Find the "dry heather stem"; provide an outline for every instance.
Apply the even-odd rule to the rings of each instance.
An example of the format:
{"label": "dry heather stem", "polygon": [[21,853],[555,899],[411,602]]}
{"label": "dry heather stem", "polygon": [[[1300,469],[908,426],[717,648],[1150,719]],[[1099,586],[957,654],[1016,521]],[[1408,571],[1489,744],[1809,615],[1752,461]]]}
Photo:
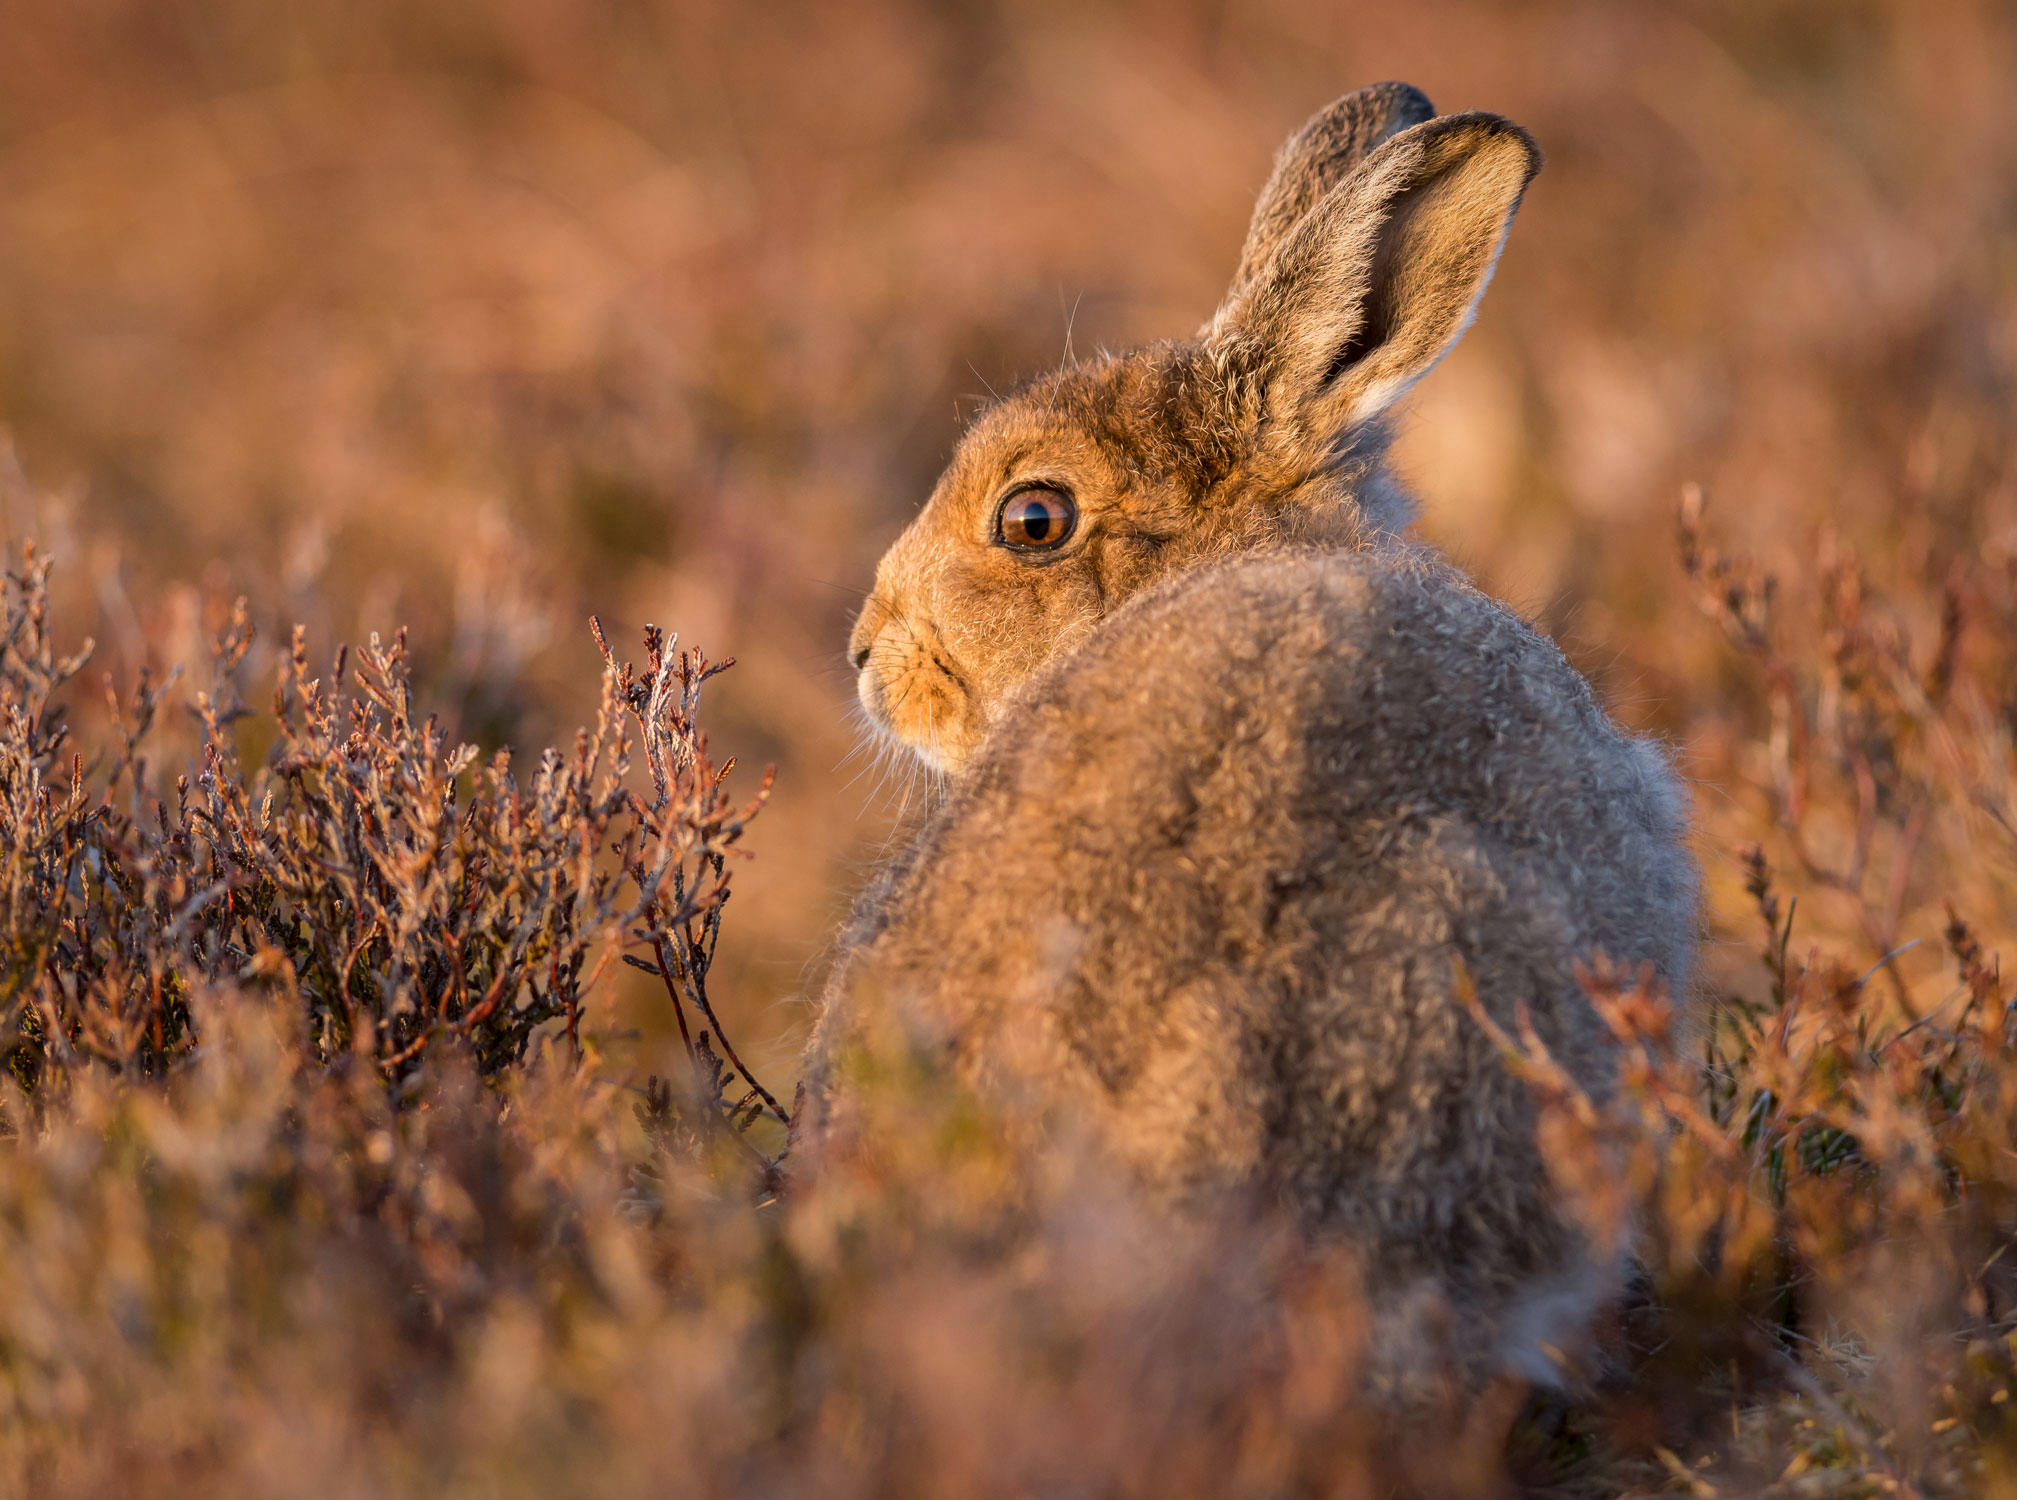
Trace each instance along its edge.
{"label": "dry heather stem", "polygon": [[[0,1210],[21,1295],[0,1306],[0,1463],[44,1493],[135,1487],[166,1431],[208,1434],[176,1462],[262,1492],[261,1435],[333,1424],[379,1434],[330,1465],[366,1488],[502,1493],[567,1485],[591,1457],[608,1493],[652,1493],[674,1462],[703,1489],[799,1487],[831,1493],[1017,1493],[1086,1477],[1105,1493],[1489,1493],[1507,1473],[1566,1492],[1971,1496],[2017,1473],[2016,1000],[1996,953],[2014,929],[2009,868],[2017,619],[1988,563],[1942,568],[1929,606],[1879,589],[1837,543],[1807,609],[1757,568],[1714,551],[1695,496],[1682,509],[1682,553],[1704,611],[1731,645],[1732,694],[1758,720],[1730,788],[1736,838],[1709,862],[1741,913],[1698,1030],[1681,1030],[1642,978],[1592,965],[1586,986],[1619,1041],[1618,1085],[1600,1098],[1574,1086],[1524,1023],[1493,1034],[1534,1089],[1543,1146],[1595,1242],[1635,1253],[1639,1280],[1591,1393],[1531,1408],[1502,1453],[1484,1406],[1439,1410],[1436,1444],[1373,1423],[1353,1398],[1358,1289],[1347,1252],[1160,1221],[1092,1163],[1028,1152],[923,1056],[890,1060],[870,1096],[879,1148],[780,1201],[775,1160],[760,1149],[791,1117],[724,1036],[709,983],[740,838],[769,788],[738,802],[697,725],[703,686],[725,667],[650,631],[641,668],[608,651],[598,720],[519,785],[507,752],[483,760],[413,708],[403,641],[373,642],[314,677],[298,635],[283,657],[271,721],[249,714],[235,689],[250,633],[234,614],[194,713],[200,765],[166,784],[146,756],[173,684],[145,678],[117,702],[96,756],[72,744],[57,700],[85,663],[49,640],[44,560],[10,572],[0,682],[0,918],[16,1138],[0,1156]],[[603,1075],[584,1001],[617,954],[657,977],[682,1038],[676,1084],[649,1079],[626,1119]],[[261,1371],[257,1398],[218,1394],[232,1359]],[[391,1388],[416,1392],[411,1421],[368,1416]]]}
{"label": "dry heather stem", "polygon": [[[235,681],[253,638],[242,600],[215,643],[210,683],[190,704],[201,737],[197,773],[159,787],[143,753],[172,684],[143,678],[123,703],[113,697],[111,749],[93,764],[72,752],[57,695],[83,668],[90,650],[59,656],[48,630],[47,562],[30,549],[6,580],[6,632],[0,658],[0,841],[6,849],[0,943],[5,943],[7,1058],[17,1082],[38,1098],[81,1063],[158,1076],[198,1044],[189,997],[209,985],[270,992],[301,1014],[311,1055],[324,1064],[358,1052],[396,1084],[446,1038],[463,1043],[486,1075],[521,1064],[542,1029],[556,1027],[578,1052],[584,1004],[615,954],[632,945],[650,953],[681,1023],[690,1002],[730,1057],[726,1069],[713,1059],[706,1030],[687,1044],[692,1093],[745,1146],[751,1099],[789,1123],[725,1037],[706,989],[738,841],[769,793],[770,777],[746,803],[732,797],[697,724],[702,685],[725,668],[647,628],[648,670],[642,682],[607,649],[600,711],[569,752],[548,751],[522,786],[506,749],[486,759],[414,709],[404,633],[338,653],[326,677],[315,674],[298,628],[280,662],[264,764],[248,769],[240,755],[246,708]],[[651,781],[649,800],[628,787],[634,736]],[[739,1076],[742,1098],[721,1102]]]}

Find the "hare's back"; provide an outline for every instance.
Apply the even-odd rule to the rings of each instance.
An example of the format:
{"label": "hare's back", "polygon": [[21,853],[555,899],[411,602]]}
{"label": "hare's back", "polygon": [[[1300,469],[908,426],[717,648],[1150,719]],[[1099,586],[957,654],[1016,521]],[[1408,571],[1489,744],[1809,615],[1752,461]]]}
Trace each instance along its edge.
{"label": "hare's back", "polygon": [[1692,868],[1679,846],[1685,819],[1676,781],[1659,750],[1618,730],[1556,645],[1444,564],[1401,550],[1259,554],[1181,576],[1129,603],[1037,682],[988,738],[961,817],[1011,828],[1051,825],[1114,855],[1173,839],[1195,847],[1206,829],[1246,855],[1300,863],[1325,844],[1361,845],[1397,827],[1464,826],[1519,865],[1547,869],[1592,922],[1609,909],[1637,935],[1603,932],[1612,959],[1649,959],[1678,981],[1686,967],[1687,940],[1663,941],[1657,921],[1632,916],[1643,900],[1663,908],[1692,902]]}
{"label": "hare's back", "polygon": [[1072,1042],[1116,1083],[1140,1064],[1143,1036],[1181,1045],[1185,1026],[1281,1026],[1285,1006],[1377,1007],[1348,993],[1350,965],[1371,954],[1445,986],[1450,961],[1469,966],[1489,1004],[1573,984],[1575,963],[1599,952],[1623,964],[1651,963],[1677,987],[1684,981],[1693,923],[1693,870],[1680,844],[1681,806],[1660,754],[1616,730],[1558,648],[1447,569],[1409,554],[1309,553],[1252,556],[1180,577],[1132,601],[1034,681],[990,732],[971,769],[902,863],[865,901],[852,943],[918,995],[938,995],[962,1028],[983,1035],[994,1016],[1041,1014],[1067,1018]]}
{"label": "hare's back", "polygon": [[1693,920],[1692,873],[1679,841],[1678,804],[1659,755],[1613,728],[1558,649],[1445,570],[1404,557],[1300,554],[1249,558],[1181,578],[1131,602],[1034,683],[996,725],[954,795],[864,904],[832,983],[819,1054],[870,1006],[897,1006],[982,1081],[1008,1073],[1064,1107],[1149,1179],[1179,1193],[1266,1182],[1313,1225],[1353,1234],[1373,1271],[1396,1286],[1420,1278],[1474,1308],[1509,1308],[1515,1287],[1575,1271],[1574,1237],[1553,1211],[1533,1141],[1531,1102],[1454,994],[1460,970],[1503,1022],[1526,1013],[1557,1058],[1599,1091],[1610,1079],[1609,1044],[1576,979],[1576,964],[1596,951],[1682,979]]}

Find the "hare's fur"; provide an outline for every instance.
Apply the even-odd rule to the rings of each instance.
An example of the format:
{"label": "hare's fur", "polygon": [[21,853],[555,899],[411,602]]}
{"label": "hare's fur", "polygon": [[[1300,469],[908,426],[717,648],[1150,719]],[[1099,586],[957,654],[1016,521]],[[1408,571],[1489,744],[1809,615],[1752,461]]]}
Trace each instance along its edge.
{"label": "hare's fur", "polygon": [[[1535,1141],[1533,1101],[1460,998],[1465,986],[1507,1032],[1529,1018],[1554,1059],[1596,1096],[1613,1087],[1611,1040],[1576,977],[1587,959],[1648,966],[1678,993],[1690,974],[1697,899],[1678,788],[1659,751],[1618,731],[1554,644],[1398,535],[1410,505],[1385,468],[1384,411],[1463,331],[1537,157],[1523,133],[1490,115],[1434,118],[1419,93],[1389,84],[1340,100],[1287,145],[1261,201],[1228,300],[1198,338],[1067,369],[1015,394],[978,418],[925,511],[886,556],[854,639],[866,707],[888,731],[954,774],[946,801],[862,900],[843,942],[809,1060],[810,1121],[846,1116],[835,1060],[872,1021],[897,1015],[978,1083],[1060,1107],[1147,1182],[1183,1200],[1258,1188],[1292,1205],[1312,1232],[1350,1237],[1381,1310],[1387,1364],[1404,1365],[1433,1308],[1458,1320],[1475,1371],[1527,1366],[1586,1318],[1614,1272],[1562,1210]],[[1033,557],[997,544],[999,496],[1035,481],[1075,497],[1079,524],[1066,545]]]}

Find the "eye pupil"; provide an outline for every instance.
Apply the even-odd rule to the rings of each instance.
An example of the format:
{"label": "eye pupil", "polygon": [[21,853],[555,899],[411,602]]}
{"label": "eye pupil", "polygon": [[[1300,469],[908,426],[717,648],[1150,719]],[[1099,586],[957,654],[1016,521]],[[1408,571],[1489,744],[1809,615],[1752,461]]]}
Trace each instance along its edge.
{"label": "eye pupil", "polygon": [[1001,540],[1012,546],[1031,548],[1053,547],[1064,541],[1074,525],[1076,512],[1071,499],[1060,491],[1040,487],[1022,491],[1011,497],[1002,509],[999,527]]}

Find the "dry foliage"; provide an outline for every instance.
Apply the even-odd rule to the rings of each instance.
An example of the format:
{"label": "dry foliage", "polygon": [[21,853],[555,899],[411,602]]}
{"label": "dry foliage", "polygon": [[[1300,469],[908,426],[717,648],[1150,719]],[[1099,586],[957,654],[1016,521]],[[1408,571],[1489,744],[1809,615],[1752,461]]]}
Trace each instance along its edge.
{"label": "dry foliage", "polygon": [[[1478,1492],[1495,1472],[1571,1494],[1955,1495],[2017,1491],[2011,1388],[2012,1089],[2004,959],[2017,949],[2017,297],[2015,13],[2001,1],[1465,0],[1045,5],[845,4],[96,0],[0,10],[0,413],[25,459],[0,451],[9,633],[0,676],[0,994],[9,1028],[0,1175],[0,1494],[1369,1494],[1392,1481]],[[1373,1434],[1348,1397],[1357,1290],[1348,1261],[1269,1232],[1171,1230],[1069,1152],[1032,1162],[915,1058],[888,1060],[883,1155],[782,1200],[772,1179],[790,1102],[786,1084],[806,964],[886,831],[845,776],[849,592],[926,491],[972,398],[1061,354],[1195,328],[1221,291],[1271,150],[1318,103],[1381,76],[1530,125],[1549,152],[1476,328],[1420,393],[1402,456],[1427,498],[1426,530],[1565,640],[1626,720],[1671,737],[1692,780],[1709,899],[1702,1024],[1674,1034],[1628,976],[1592,976],[1634,1059],[1628,1088],[1600,1108],[1527,1056],[1562,1175],[1599,1234],[1635,1233],[1645,1271],[1596,1392],[1527,1409],[1502,1455],[1492,1405]],[[726,858],[744,815],[691,735],[703,665],[672,652],[600,678],[570,622],[594,606],[622,625],[664,616],[741,657],[706,709],[723,739],[780,768],[780,794]],[[399,618],[414,635],[331,664],[330,645]],[[18,543],[35,533],[63,558],[46,605]],[[536,765],[494,758],[502,743],[565,747]],[[307,621],[308,663],[274,622]]]}
{"label": "dry foliage", "polygon": [[[737,1488],[822,1494],[1494,1493],[1508,1481],[1551,1493],[1975,1494],[2016,1474],[2017,1282],[2005,1251],[2017,1226],[2017,1034],[1992,935],[2011,931],[2006,876],[1968,882],[1936,932],[1938,958],[1901,943],[1921,851],[2005,828],[2017,630],[1980,559],[1941,573],[1925,644],[1842,553],[1795,609],[1772,579],[1713,550],[1695,494],[1682,506],[1682,557],[1755,703],[1760,842],[1729,854],[1755,913],[1753,991],[1711,997],[1703,1026],[1674,1037],[1663,1000],[1599,969],[1590,985],[1626,1049],[1625,1088],[1601,1105],[1576,1093],[1529,1036],[1502,1039],[1540,1094],[1550,1157],[1596,1236],[1636,1245],[1642,1275],[1593,1388],[1573,1399],[1503,1389],[1382,1420],[1354,1398],[1357,1285],[1347,1247],[1309,1246],[1266,1220],[1171,1226],[1064,1141],[1034,1152],[901,1045],[875,1060],[865,1154],[782,1197],[772,1155],[789,1113],[742,1069],[705,990],[736,842],[757,805],[732,801],[696,723],[702,684],[720,668],[651,634],[644,672],[608,663],[600,719],[519,790],[503,752],[481,764],[413,710],[398,642],[311,680],[297,633],[268,717],[238,704],[243,611],[227,616],[212,687],[191,696],[201,767],[164,785],[143,750],[174,688],[145,682],[121,700],[105,748],[70,745],[56,693],[83,665],[49,638],[43,560],[10,573],[0,674],[12,1067],[0,1185],[12,1293],[0,1306],[0,1475],[27,1494],[718,1493]],[[624,1085],[592,1020],[595,982],[616,953],[652,971],[688,1040],[672,1081]],[[1853,903],[1830,945],[1801,943],[1794,885]]]}
{"label": "dry foliage", "polygon": [[[0,581],[5,630],[0,637],[0,950],[6,957],[0,1012],[12,1077],[34,1099],[93,1063],[118,1076],[161,1076],[198,1044],[190,1010],[195,994],[219,986],[272,995],[298,1016],[315,1062],[365,1058],[393,1083],[404,1082],[428,1047],[458,1038],[483,1076],[524,1062],[535,1034],[552,1022],[578,1053],[584,998],[612,956],[640,945],[671,999],[690,1060],[706,1066],[714,1099],[741,1074],[745,1095],[727,1114],[739,1134],[758,1103],[789,1122],[729,1051],[732,1071],[715,1065],[707,1030],[689,1034],[688,1008],[721,1033],[705,988],[731,883],[728,858],[770,787],[738,806],[695,721],[704,683],[726,668],[647,629],[644,677],[608,650],[600,715],[566,753],[550,749],[521,788],[507,748],[485,759],[414,708],[403,634],[337,655],[326,679],[313,675],[299,627],[281,661],[270,715],[257,721],[265,758],[248,772],[239,747],[255,715],[240,702],[235,680],[252,639],[242,599],[215,644],[212,685],[187,704],[200,729],[199,764],[160,786],[145,750],[175,682],[144,677],[123,700],[109,689],[109,748],[74,748],[58,694],[82,671],[92,648],[60,654],[49,629],[48,563],[30,546]],[[634,733],[650,777],[649,799],[628,787]]]}

